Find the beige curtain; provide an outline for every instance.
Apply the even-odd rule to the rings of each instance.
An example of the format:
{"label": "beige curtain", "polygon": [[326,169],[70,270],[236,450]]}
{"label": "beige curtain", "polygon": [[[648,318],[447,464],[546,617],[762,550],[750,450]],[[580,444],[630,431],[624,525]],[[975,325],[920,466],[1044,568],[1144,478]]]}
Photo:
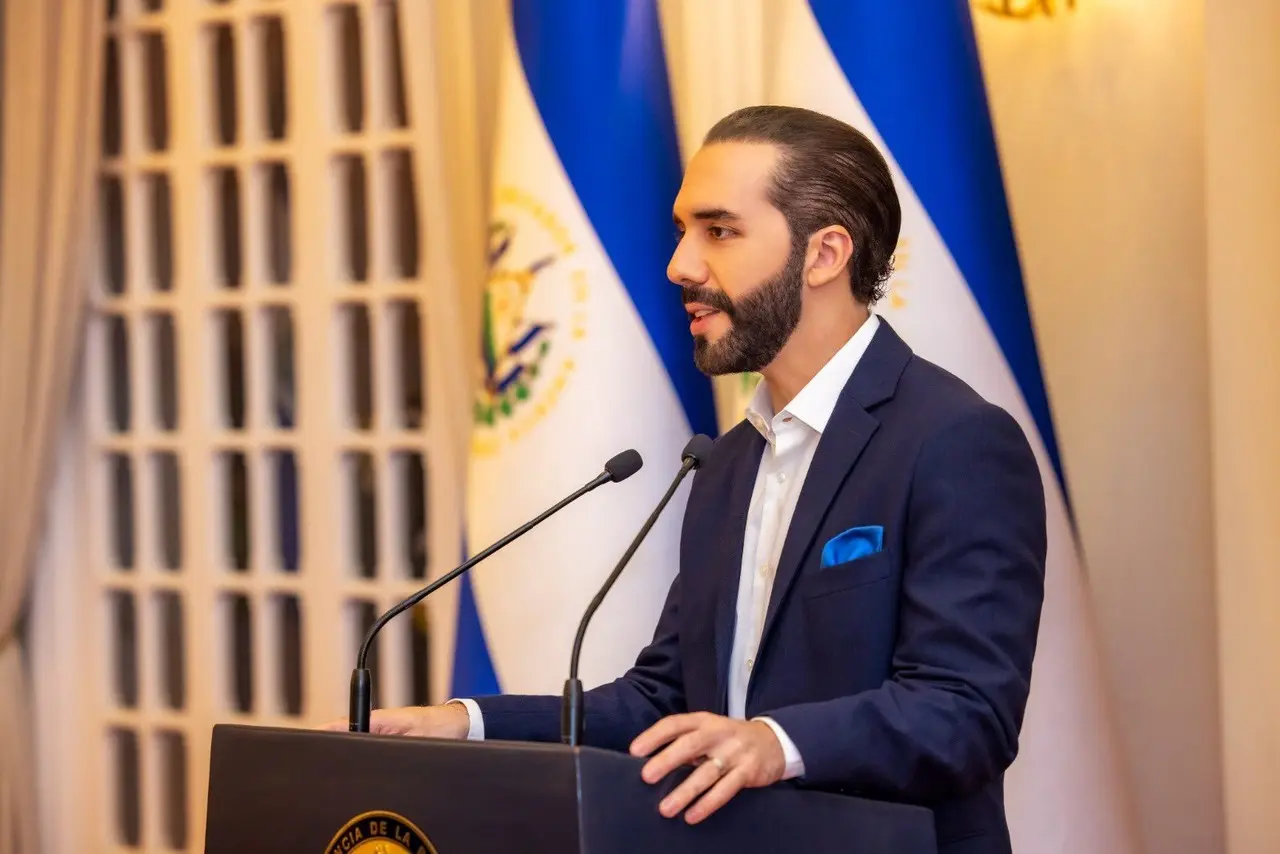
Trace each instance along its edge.
{"label": "beige curtain", "polygon": [[0,854],[38,852],[35,775],[32,759],[27,677],[18,631],[41,527],[46,490],[79,344],[91,242],[92,181],[97,160],[103,8],[99,0],[4,0],[2,187],[0,199]]}
{"label": "beige curtain", "polygon": [[[424,278],[432,293],[430,330],[439,340],[439,350],[458,368],[448,374],[449,387],[443,397],[464,404],[450,406],[446,413],[448,440],[456,453],[450,455],[457,465],[449,476],[461,483],[472,416],[469,402],[479,375],[480,296],[485,276],[486,194],[489,145],[482,130],[490,97],[478,75],[486,65],[477,29],[491,9],[502,7],[491,0],[471,4],[402,4],[406,80],[414,124],[418,198],[423,239],[427,240],[426,223],[434,223],[433,235],[444,244],[427,248]],[[430,34],[430,50],[420,49],[423,34]]]}

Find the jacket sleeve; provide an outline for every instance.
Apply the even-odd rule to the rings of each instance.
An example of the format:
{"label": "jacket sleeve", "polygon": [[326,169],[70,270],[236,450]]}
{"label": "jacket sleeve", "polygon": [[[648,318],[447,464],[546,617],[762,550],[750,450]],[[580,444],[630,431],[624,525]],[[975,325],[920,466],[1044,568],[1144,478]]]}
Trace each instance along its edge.
{"label": "jacket sleeve", "polygon": [[1014,759],[1027,700],[1042,605],[1047,544],[1045,498],[1038,464],[1022,430],[1008,412],[984,403],[944,427],[924,443],[917,458],[907,510],[900,614],[891,677],[877,689],[825,701],[793,705],[764,712],[779,724],[799,748],[805,772],[797,784],[837,788],[874,797],[915,802],[953,797],[975,790],[1001,775]]}
{"label": "jacket sleeve", "polygon": [[[584,744],[616,750],[626,750],[633,738],[666,715],[682,712],[686,709],[679,653],[678,622],[680,579],[678,574],[670,588],[651,642],[642,650],[633,666],[618,679],[584,692]],[[561,700],[559,696],[519,695],[502,695],[474,698],[482,714],[485,739],[557,742],[561,737]]]}

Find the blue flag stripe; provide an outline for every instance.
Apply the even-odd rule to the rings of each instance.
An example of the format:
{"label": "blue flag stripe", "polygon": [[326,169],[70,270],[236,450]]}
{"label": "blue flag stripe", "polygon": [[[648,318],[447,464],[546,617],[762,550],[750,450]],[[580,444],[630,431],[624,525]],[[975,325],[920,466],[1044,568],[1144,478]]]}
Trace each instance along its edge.
{"label": "blue flag stripe", "polygon": [[809,0],[813,13],[845,76],[940,233],[989,324],[1024,396],[1065,493],[1066,485],[1039,359],[1003,184],[968,0],[932,4],[925,15],[914,4],[876,0]]}
{"label": "blue flag stripe", "polygon": [[664,269],[674,247],[670,208],[681,183],[681,166],[655,0],[513,0],[512,10],[517,49],[537,108],[558,156],[577,195],[659,354],[693,431],[717,435],[711,383],[694,365],[686,318],[674,286],[665,281]]}
{"label": "blue flag stripe", "polygon": [[450,697],[473,697],[500,694],[500,686],[488,647],[475,599],[473,587],[468,574],[464,574],[459,580],[459,593]]}

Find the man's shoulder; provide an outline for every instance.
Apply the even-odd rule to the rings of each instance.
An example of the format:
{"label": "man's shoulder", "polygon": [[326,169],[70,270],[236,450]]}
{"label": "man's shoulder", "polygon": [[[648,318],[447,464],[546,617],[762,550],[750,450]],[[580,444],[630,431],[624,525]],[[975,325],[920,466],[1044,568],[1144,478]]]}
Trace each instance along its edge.
{"label": "man's shoulder", "polygon": [[895,402],[897,406],[883,412],[883,424],[899,435],[906,434],[915,450],[913,457],[934,461],[951,459],[997,456],[1005,467],[1014,461],[1021,471],[1038,472],[1038,465],[1028,433],[1010,411],[985,397],[963,379],[941,366],[914,355],[902,376]]}
{"label": "man's shoulder", "polygon": [[917,354],[913,354],[902,374],[894,400],[913,406],[926,408],[936,415],[961,416],[990,408],[996,405],[986,399],[971,385],[957,375]]}
{"label": "man's shoulder", "polygon": [[845,387],[842,398],[851,397],[864,405],[883,424],[887,421],[903,426],[928,427],[1000,409],[985,398],[969,383],[953,372],[915,351],[886,320],[881,319],[880,326],[864,357],[864,363],[856,368]]}

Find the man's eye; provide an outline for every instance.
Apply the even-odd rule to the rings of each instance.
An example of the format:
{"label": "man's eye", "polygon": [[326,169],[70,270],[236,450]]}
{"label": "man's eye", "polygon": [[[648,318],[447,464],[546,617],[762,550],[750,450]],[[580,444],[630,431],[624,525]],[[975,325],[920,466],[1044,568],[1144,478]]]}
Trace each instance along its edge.
{"label": "man's eye", "polygon": [[731,230],[721,226],[710,226],[707,230],[708,235],[715,240],[721,240],[727,238],[732,234]]}

